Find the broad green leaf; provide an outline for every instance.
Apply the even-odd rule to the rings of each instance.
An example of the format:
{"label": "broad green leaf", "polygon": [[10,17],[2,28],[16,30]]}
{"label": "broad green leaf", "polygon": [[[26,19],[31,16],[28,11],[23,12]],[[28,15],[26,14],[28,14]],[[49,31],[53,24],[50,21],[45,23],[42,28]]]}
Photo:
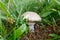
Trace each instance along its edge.
{"label": "broad green leaf", "polygon": [[39,14],[42,16],[40,17],[46,17],[52,13],[53,12],[49,11],[47,12]]}
{"label": "broad green leaf", "polygon": [[14,30],[14,34],[16,35],[13,35],[17,38],[23,34],[26,30],[26,26],[27,28],[26,24],[22,24],[18,29]]}
{"label": "broad green leaf", "polygon": [[11,39],[9,37],[9,40],[14,40],[15,40],[21,36],[25,31],[26,33],[27,28],[26,24],[22,24],[19,28],[15,29],[14,30],[13,35],[12,33]]}
{"label": "broad green leaf", "polygon": [[[41,17],[46,17],[52,13],[50,10],[54,7],[54,2],[55,4],[54,0],[49,0],[49,2],[46,0],[45,6],[44,6],[42,10],[41,8],[41,14],[40,12]],[[47,2],[48,2],[48,3],[47,4]]]}
{"label": "broad green leaf", "polygon": [[57,37],[59,35],[55,34],[49,34],[49,36],[53,37]]}
{"label": "broad green leaf", "polygon": [[60,37],[59,35],[52,33],[54,34],[50,34],[48,35],[54,38],[52,39],[59,39]]}

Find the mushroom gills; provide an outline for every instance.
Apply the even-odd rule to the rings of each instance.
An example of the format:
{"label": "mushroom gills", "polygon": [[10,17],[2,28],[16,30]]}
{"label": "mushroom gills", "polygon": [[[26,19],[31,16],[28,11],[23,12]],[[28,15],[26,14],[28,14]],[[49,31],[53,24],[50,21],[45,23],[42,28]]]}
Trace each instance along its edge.
{"label": "mushroom gills", "polygon": [[28,23],[29,27],[29,31],[32,32],[34,32],[34,27],[35,23]]}

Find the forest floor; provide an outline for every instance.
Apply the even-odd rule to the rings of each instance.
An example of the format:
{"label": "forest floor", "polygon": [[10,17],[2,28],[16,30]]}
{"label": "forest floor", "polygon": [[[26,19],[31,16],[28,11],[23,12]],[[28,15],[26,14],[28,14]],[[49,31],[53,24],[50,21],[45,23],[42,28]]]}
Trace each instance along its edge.
{"label": "forest floor", "polygon": [[[33,33],[29,32],[28,35],[24,34],[21,38],[20,40],[46,40],[52,37],[49,36],[49,34],[54,33],[60,35],[60,31],[57,30],[60,30],[60,27],[53,27],[55,26],[45,24],[45,25],[47,27],[43,28],[38,27],[41,25],[35,24],[35,32]],[[60,21],[57,22],[58,26],[60,26]]]}

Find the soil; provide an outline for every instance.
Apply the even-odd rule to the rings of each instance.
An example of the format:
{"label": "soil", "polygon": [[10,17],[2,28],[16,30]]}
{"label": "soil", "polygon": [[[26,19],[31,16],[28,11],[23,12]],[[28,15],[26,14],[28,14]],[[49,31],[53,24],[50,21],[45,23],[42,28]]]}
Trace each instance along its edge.
{"label": "soil", "polygon": [[[54,33],[59,35],[60,33],[60,31],[57,30],[60,30],[60,27],[55,27],[51,25],[50,26],[46,24],[44,25],[47,27],[43,28],[38,27],[41,25],[35,24],[35,32],[34,33],[30,32],[29,32],[27,36],[26,34],[21,37],[20,40],[46,40],[51,38],[49,35],[49,34]],[[60,26],[60,20],[58,23],[57,21],[58,26]]]}

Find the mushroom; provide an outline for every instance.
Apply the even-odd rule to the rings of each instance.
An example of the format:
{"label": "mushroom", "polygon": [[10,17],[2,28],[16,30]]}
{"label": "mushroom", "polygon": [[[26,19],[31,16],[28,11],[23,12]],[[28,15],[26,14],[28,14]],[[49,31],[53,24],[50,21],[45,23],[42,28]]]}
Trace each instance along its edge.
{"label": "mushroom", "polygon": [[29,31],[34,32],[34,27],[35,23],[41,21],[41,18],[37,13],[33,12],[26,12],[22,15],[27,21],[27,23],[29,27]]}

